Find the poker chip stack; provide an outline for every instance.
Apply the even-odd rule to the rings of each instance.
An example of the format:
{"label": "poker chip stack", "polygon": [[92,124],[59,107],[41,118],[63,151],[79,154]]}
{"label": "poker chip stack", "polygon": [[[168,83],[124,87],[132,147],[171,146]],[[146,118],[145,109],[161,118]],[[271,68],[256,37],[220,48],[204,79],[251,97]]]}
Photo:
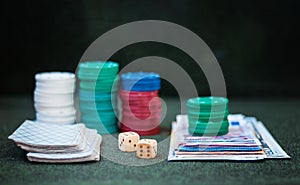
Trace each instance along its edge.
{"label": "poker chip stack", "polygon": [[34,93],[34,105],[36,112],[36,120],[42,123],[65,124],[71,124],[75,123],[76,117],[76,112],[74,106],[74,101],[73,96],[75,89],[75,76],[73,73],[65,72],[45,72],[43,73],[39,73],[35,75],[36,87]]}
{"label": "poker chip stack", "polygon": [[79,65],[78,77],[80,81],[79,84],[79,105],[81,117],[81,122],[85,124],[89,128],[96,129],[98,133],[103,134],[114,133],[118,131],[117,121],[115,113],[116,101],[116,93],[118,89],[117,82],[118,84],[118,71],[119,67],[118,63],[112,62],[105,62],[94,61],[90,62],[84,62]]}
{"label": "poker chip stack", "polygon": [[197,97],[188,100],[187,105],[189,125],[189,133],[200,136],[207,135],[223,135],[228,133],[228,129],[229,123],[227,118],[229,113],[228,108],[228,99],[221,97]]}
{"label": "poker chip stack", "polygon": [[122,132],[128,131],[132,131],[136,132],[140,135],[154,135],[160,132],[160,128],[159,126],[161,119],[162,106],[161,101],[158,94],[158,90],[160,89],[160,76],[154,73],[138,72],[130,72],[121,75],[121,88],[119,91],[120,98],[122,102],[122,118],[120,128]]}

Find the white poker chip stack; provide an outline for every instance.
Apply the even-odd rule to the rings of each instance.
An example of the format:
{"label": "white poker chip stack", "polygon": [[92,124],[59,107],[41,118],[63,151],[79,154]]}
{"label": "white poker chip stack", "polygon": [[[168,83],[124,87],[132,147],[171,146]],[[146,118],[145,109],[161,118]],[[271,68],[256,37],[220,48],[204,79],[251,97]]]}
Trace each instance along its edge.
{"label": "white poker chip stack", "polygon": [[36,112],[36,117],[37,121],[43,123],[66,124],[71,124],[75,123],[76,117],[76,112],[74,104],[75,78],[75,74],[67,72],[45,72],[43,73],[39,73],[35,75],[36,85],[34,92],[34,105]]}

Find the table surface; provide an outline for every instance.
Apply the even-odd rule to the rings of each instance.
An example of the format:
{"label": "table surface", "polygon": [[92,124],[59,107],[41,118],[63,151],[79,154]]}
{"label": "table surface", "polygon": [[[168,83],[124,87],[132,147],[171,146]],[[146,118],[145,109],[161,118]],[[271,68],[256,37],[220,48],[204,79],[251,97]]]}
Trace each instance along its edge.
{"label": "table surface", "polygon": [[[26,152],[17,147],[14,143],[6,138],[26,119],[34,119],[35,116],[33,108],[32,97],[28,96],[12,96],[10,97],[0,97],[0,116],[1,118],[0,129],[1,136],[0,143],[1,150],[0,155],[0,184],[7,184],[113,184],[208,184],[250,184],[254,183],[265,184],[300,184],[300,136],[300,128],[299,124],[300,120],[300,99],[249,99],[230,99],[229,109],[231,113],[243,113],[243,114],[256,117],[264,123],[274,137],[284,149],[292,158],[287,160],[267,160],[251,162],[210,161],[202,162],[198,161],[184,162],[167,162],[166,159],[168,151],[168,146],[159,148],[159,154],[152,165],[146,165],[150,160],[137,159],[134,153],[123,153],[117,150],[117,146],[116,133],[112,139],[108,136],[104,136],[101,148],[102,157],[100,162],[95,162],[75,164],[53,164],[31,163],[26,158]],[[180,104],[177,98],[166,98],[167,113],[162,125],[162,130],[160,134],[152,137],[160,141],[166,141],[167,145],[169,141],[170,127],[171,121],[175,120],[176,114],[180,113]],[[138,166],[122,165],[125,163],[135,164],[141,165],[145,163],[145,166]]]}

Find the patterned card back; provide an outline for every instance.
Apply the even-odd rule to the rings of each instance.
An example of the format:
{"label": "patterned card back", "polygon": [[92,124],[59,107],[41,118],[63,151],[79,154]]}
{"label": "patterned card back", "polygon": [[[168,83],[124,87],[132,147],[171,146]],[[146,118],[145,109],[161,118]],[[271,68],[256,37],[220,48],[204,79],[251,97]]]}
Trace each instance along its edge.
{"label": "patterned card back", "polygon": [[67,125],[61,126],[63,125],[50,124],[38,123],[31,121],[27,120],[12,134],[8,138],[13,140],[17,143],[22,144],[33,147],[40,147],[42,148],[47,147],[60,148],[69,147],[73,146],[73,147],[77,146],[81,144],[86,131],[86,127],[82,124]]}
{"label": "patterned card back", "polygon": [[52,153],[54,154],[37,153],[31,152],[27,154],[28,159],[31,160],[37,159],[41,161],[42,160],[55,160],[53,161],[59,160],[63,160],[80,159],[90,157],[94,154],[98,155],[99,157],[100,153],[99,149],[97,150],[98,145],[100,145],[102,138],[101,136],[94,132],[89,132],[92,134],[88,134],[87,137],[87,147],[82,152],[70,153]]}

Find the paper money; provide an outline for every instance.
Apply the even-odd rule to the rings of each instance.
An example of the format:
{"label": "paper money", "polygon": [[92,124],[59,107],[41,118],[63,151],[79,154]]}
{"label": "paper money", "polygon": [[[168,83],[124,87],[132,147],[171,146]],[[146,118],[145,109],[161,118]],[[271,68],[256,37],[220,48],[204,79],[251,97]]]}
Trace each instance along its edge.
{"label": "paper money", "polygon": [[238,115],[229,115],[228,119],[230,123],[229,132],[228,134],[221,136],[193,136],[188,133],[188,122],[187,115],[176,115],[176,122],[172,122],[172,131],[168,161],[183,160],[256,160],[261,160],[267,158],[290,158],[278,144],[264,126],[263,123],[258,121],[252,117],[246,117],[240,114]]}

